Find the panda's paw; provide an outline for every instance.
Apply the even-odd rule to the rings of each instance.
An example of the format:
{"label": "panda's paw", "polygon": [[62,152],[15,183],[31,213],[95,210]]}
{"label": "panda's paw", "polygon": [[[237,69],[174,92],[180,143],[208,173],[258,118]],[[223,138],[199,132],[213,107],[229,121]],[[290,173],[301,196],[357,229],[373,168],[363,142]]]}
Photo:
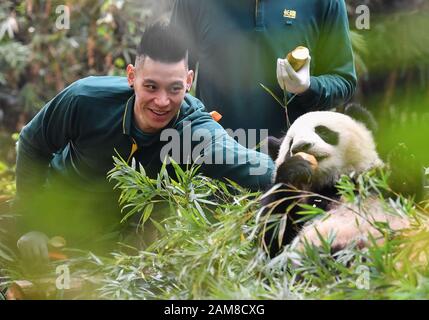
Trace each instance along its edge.
{"label": "panda's paw", "polygon": [[282,183],[291,185],[299,189],[301,189],[310,184],[314,173],[311,163],[299,156],[294,156],[285,160],[277,170],[276,183]]}

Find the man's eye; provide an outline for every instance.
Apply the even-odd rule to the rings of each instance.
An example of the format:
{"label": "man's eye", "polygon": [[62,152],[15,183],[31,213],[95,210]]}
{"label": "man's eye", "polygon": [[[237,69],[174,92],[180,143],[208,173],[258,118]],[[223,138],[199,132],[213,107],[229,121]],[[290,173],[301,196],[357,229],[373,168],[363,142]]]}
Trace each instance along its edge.
{"label": "man's eye", "polygon": [[157,89],[156,88],[154,85],[145,85],[144,87],[149,90],[153,91]]}
{"label": "man's eye", "polygon": [[182,89],[182,87],[174,87],[170,90],[174,93],[177,93],[181,91]]}

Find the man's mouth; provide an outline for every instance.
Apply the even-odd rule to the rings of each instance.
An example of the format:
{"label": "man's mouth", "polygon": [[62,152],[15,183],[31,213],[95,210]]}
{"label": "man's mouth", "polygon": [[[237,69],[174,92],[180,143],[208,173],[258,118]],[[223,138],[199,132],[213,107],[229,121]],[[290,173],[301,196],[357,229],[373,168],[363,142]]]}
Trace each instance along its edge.
{"label": "man's mouth", "polygon": [[170,112],[168,111],[162,111],[154,109],[149,109],[151,112],[158,116],[164,116],[168,114]]}

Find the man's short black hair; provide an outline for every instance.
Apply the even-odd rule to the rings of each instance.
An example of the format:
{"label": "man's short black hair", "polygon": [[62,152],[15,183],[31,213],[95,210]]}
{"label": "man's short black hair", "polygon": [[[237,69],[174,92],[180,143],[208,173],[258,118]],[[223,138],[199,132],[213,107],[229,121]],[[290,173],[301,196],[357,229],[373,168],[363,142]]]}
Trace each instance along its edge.
{"label": "man's short black hair", "polygon": [[185,43],[184,38],[179,30],[174,28],[167,24],[158,23],[147,26],[142,36],[141,41],[137,49],[137,60],[147,56],[156,61],[167,63],[173,63],[178,62],[184,59],[187,66],[188,60],[188,51]]}

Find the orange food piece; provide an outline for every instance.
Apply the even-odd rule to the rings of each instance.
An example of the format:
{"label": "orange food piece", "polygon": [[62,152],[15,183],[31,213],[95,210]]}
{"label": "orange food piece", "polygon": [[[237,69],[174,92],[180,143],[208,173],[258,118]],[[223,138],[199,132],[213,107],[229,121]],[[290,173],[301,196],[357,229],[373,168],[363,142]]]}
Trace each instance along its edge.
{"label": "orange food piece", "polygon": [[211,111],[213,112],[210,112],[210,114],[214,121],[219,122],[221,120],[222,116],[219,112],[215,111]]}
{"label": "orange food piece", "polygon": [[60,252],[56,251],[49,251],[48,255],[50,260],[56,261],[61,260],[65,260],[69,258],[64,254]]}
{"label": "orange food piece", "polygon": [[318,165],[318,161],[317,160],[313,155],[302,152],[299,152],[295,154],[298,156],[299,156],[305,160],[309,162],[310,162],[311,166],[313,169],[313,170],[317,169]]}

